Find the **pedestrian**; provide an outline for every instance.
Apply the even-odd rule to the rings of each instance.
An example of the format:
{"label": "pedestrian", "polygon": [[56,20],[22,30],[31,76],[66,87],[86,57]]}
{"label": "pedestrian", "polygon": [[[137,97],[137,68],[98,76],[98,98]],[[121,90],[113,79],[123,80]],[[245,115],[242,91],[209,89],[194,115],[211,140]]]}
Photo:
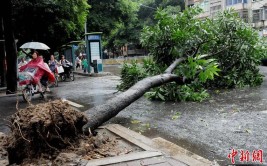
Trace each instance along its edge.
{"label": "pedestrian", "polygon": [[81,62],[82,70],[84,70],[84,67],[82,61],[83,63],[84,57],[83,55],[81,58]]}
{"label": "pedestrian", "polygon": [[88,70],[88,63],[86,57],[84,57],[82,63],[83,69],[85,74]]}
{"label": "pedestrian", "polygon": [[55,73],[55,70],[58,64],[59,66],[60,64],[54,57],[54,55],[52,55],[51,54],[50,59],[48,62],[49,67],[52,72]]}
{"label": "pedestrian", "polygon": [[19,64],[18,63],[18,68],[20,68],[22,66],[26,65],[28,63],[25,59],[25,57],[21,58],[21,60]]}
{"label": "pedestrian", "polygon": [[76,69],[80,68],[81,64],[81,60],[80,56],[77,56],[75,61],[76,63]]}

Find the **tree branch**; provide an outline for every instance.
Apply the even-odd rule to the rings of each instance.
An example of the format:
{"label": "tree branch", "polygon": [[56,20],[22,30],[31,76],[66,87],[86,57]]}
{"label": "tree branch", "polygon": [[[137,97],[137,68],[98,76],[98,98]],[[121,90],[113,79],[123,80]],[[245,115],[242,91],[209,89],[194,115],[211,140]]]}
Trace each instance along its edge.
{"label": "tree branch", "polygon": [[173,71],[179,63],[183,62],[183,61],[187,59],[184,57],[180,58],[179,58],[174,61],[164,72],[165,74],[169,74],[173,72]]}
{"label": "tree branch", "polygon": [[197,47],[197,48],[191,56],[194,57],[195,57],[195,56],[198,52],[198,51],[200,48],[201,44],[200,43]]}
{"label": "tree branch", "polygon": [[226,50],[228,47],[226,47],[222,49],[221,50],[214,53],[206,54],[204,54],[200,56],[200,59],[212,56],[216,55]]}

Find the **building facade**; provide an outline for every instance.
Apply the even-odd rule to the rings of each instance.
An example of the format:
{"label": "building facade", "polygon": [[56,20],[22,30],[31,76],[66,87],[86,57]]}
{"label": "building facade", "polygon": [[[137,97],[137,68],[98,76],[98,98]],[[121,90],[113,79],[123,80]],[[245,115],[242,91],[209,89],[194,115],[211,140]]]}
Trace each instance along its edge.
{"label": "building facade", "polygon": [[213,17],[218,11],[226,10],[225,9],[233,8],[245,22],[250,23],[252,27],[253,27],[259,30],[259,34],[262,36],[267,36],[267,0],[186,0],[185,4],[189,7],[194,5],[198,5],[203,9],[203,13],[202,13],[198,16],[201,18],[209,17]]}

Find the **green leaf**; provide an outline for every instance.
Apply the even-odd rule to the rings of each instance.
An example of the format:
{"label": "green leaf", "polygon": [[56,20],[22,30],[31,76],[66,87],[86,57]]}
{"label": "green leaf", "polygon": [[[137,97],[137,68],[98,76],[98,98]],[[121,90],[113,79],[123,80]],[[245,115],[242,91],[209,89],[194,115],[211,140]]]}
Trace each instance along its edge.
{"label": "green leaf", "polygon": [[131,123],[134,124],[138,124],[142,122],[138,120],[137,120],[132,120]]}

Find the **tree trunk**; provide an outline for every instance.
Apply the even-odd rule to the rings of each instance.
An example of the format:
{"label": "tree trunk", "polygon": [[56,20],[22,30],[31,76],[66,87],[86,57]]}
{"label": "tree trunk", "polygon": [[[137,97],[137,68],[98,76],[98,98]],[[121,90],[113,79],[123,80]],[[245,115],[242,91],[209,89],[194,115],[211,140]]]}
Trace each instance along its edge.
{"label": "tree trunk", "polygon": [[176,60],[165,70],[164,74],[148,77],[138,82],[126,91],[113,98],[112,99],[107,101],[108,102],[102,105],[98,106],[97,106],[85,112],[88,116],[88,120],[89,120],[87,124],[83,126],[83,132],[88,134],[89,130],[89,128],[92,132],[94,130],[104,123],[110,119],[114,117],[122,110],[141,97],[151,88],[159,86],[174,81],[179,84],[182,84],[186,81],[182,78],[176,75],[171,73],[179,63],[183,62],[186,58],[180,58]]}
{"label": "tree trunk", "polygon": [[5,45],[6,51],[7,71],[7,91],[6,94],[13,93],[17,90],[17,60],[16,45],[13,31],[12,16],[11,17],[12,11],[12,7],[11,0],[4,0],[6,9],[4,13],[4,25]]}
{"label": "tree trunk", "polygon": [[3,20],[3,16],[1,13],[0,18],[0,81],[1,79],[0,87],[5,87],[6,85],[6,76],[5,78],[6,73],[5,60],[5,56],[4,35]]}

